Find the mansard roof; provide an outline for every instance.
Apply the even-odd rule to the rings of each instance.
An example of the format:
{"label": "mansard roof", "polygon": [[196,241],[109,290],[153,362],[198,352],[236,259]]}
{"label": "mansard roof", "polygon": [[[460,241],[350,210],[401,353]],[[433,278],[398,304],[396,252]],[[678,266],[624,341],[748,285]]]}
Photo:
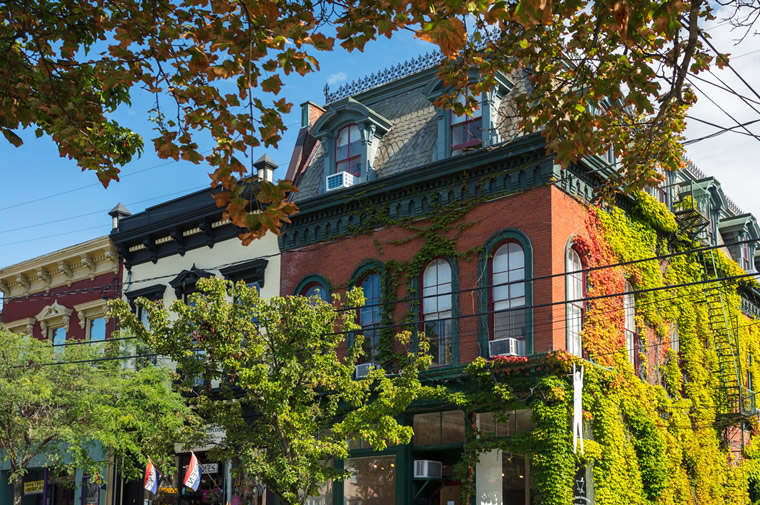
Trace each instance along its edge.
{"label": "mansard roof", "polygon": [[[374,119],[381,118],[389,123],[389,127],[381,139],[374,158],[371,163],[378,180],[432,163],[437,133],[437,111],[427,95],[439,79],[433,68],[337,101],[329,105],[325,113],[308,133],[311,137],[321,136],[327,127],[351,123],[340,119],[340,114],[352,114],[361,109],[365,113],[375,114]],[[300,191],[293,196],[295,202],[307,200],[318,196],[323,176],[322,168],[327,154],[323,143],[318,140],[311,153],[307,165],[298,174],[297,184]],[[510,101],[506,99],[501,102],[500,112],[504,120],[499,122],[498,128],[502,138],[509,142],[519,134],[518,121],[509,115]],[[528,86],[526,74],[519,71],[518,78],[511,76],[508,82],[504,77],[505,92],[507,83],[515,83],[513,87],[523,91]]]}

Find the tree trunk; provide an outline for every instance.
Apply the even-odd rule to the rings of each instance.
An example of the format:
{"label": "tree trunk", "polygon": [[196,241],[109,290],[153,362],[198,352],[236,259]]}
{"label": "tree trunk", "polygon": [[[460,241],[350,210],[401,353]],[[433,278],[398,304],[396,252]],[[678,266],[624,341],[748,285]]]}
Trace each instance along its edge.
{"label": "tree trunk", "polygon": [[22,501],[23,491],[23,477],[17,477],[13,482],[13,505],[21,505]]}

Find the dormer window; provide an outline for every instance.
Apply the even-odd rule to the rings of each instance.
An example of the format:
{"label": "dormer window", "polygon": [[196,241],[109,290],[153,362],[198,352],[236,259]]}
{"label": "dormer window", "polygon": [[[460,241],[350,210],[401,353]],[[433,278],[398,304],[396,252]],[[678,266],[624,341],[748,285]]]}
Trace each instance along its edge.
{"label": "dormer window", "polygon": [[361,137],[358,125],[352,125],[342,128],[339,132],[336,141],[336,156],[335,173],[347,172],[357,177],[361,177],[361,160],[362,148]]}
{"label": "dormer window", "polygon": [[[481,146],[482,140],[482,134],[483,130],[482,117],[481,98],[479,94],[477,98],[478,108],[472,112],[472,117],[466,114],[458,115],[452,110],[450,119],[451,127],[451,147],[452,151],[457,151],[469,147]],[[464,106],[468,97],[472,96],[469,86],[465,91],[465,93],[457,95],[456,102]]]}
{"label": "dormer window", "polygon": [[374,180],[376,175],[373,163],[380,139],[392,126],[391,122],[368,107],[350,97],[330,104],[325,111],[314,124],[310,132],[312,136],[321,142],[323,151],[323,172],[320,193],[341,189]]}
{"label": "dormer window", "polygon": [[[431,161],[437,161],[461,154],[470,149],[493,146],[503,142],[500,132],[500,110],[503,100],[513,86],[513,82],[504,74],[498,72],[493,75],[493,86],[475,97],[479,108],[472,111],[472,117],[466,114],[458,115],[452,110],[436,106],[437,135]],[[447,85],[436,75],[423,89],[423,93],[430,102],[436,105],[444,95],[451,95],[458,91]],[[464,105],[468,97],[473,97],[472,86],[482,78],[473,69],[470,73],[469,84],[456,97],[455,102]]]}

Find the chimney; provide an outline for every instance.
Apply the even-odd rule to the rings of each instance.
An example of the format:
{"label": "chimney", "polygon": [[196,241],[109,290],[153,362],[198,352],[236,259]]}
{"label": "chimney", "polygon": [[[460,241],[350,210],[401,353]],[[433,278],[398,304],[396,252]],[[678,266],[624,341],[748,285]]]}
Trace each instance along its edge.
{"label": "chimney", "polygon": [[119,222],[122,217],[126,217],[131,215],[131,212],[120,202],[108,213],[112,218],[112,230],[117,230],[119,227]]}
{"label": "chimney", "polygon": [[314,125],[317,119],[323,114],[325,110],[318,105],[310,101],[308,101],[301,104],[301,128],[309,128]]}
{"label": "chimney", "polygon": [[262,155],[253,165],[257,170],[257,175],[261,181],[262,180],[269,182],[274,182],[274,172],[279,166],[266,154]]}

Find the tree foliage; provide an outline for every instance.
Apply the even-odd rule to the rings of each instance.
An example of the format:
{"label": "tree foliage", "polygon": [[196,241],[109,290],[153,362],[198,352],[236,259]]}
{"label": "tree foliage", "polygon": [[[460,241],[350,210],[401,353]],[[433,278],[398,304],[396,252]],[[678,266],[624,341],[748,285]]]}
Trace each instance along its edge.
{"label": "tree foliage", "polygon": [[[332,50],[336,42],[349,51],[363,49],[368,42],[404,29],[439,46],[445,57],[439,71],[445,81],[460,89],[474,69],[482,79],[475,90],[493,86],[495,72],[529,71],[531,86],[516,98],[516,114],[524,132],[541,131],[558,160],[564,166],[588,154],[599,154],[614,146],[623,178],[613,183],[635,190],[658,179],[653,167],[677,168],[681,163],[685,112],[697,99],[685,83],[688,76],[728,62],[727,55],[716,55],[706,43],[710,36],[701,27],[713,17],[713,5],[704,0],[489,0],[418,2],[227,0],[133,0],[114,2],[107,0],[37,0],[29,2],[6,2],[0,9],[0,75],[5,91],[0,97],[0,130],[14,146],[22,142],[14,130],[35,126],[38,136],[47,134],[58,144],[61,155],[75,159],[82,168],[96,171],[104,185],[118,178],[119,168],[143,149],[142,139],[113,120],[111,114],[140,88],[157,96],[152,118],[156,124],[155,149],[160,157],[212,165],[211,184],[225,187],[216,197],[236,224],[249,230],[240,237],[246,242],[279,228],[297,208],[284,197],[295,188],[288,182],[264,183],[256,202],[237,184],[247,171],[240,159],[252,146],[277,146],[285,127],[282,117],[293,105],[280,95],[284,76],[319,70],[318,52]],[[749,33],[760,11],[754,2],[731,0],[720,4],[734,9],[733,22]],[[199,153],[199,134],[209,134],[216,145],[210,155]],[[448,95],[439,104],[458,107]],[[470,111],[475,104],[472,99],[463,108]]]}
{"label": "tree foliage", "polygon": [[14,505],[21,504],[23,478],[30,466],[42,464],[64,474],[79,468],[96,478],[102,478],[103,461],[96,456],[100,451],[120,460],[122,473],[128,477],[136,477],[149,457],[163,468],[173,462],[173,445],[176,440],[192,440],[193,427],[198,425],[196,416],[186,406],[182,397],[172,390],[171,381],[167,371],[150,366],[137,370],[124,368],[121,360],[102,361],[104,349],[89,345],[69,345],[65,349],[55,348],[49,343],[0,329],[0,453],[0,461],[8,461],[10,465],[10,481],[14,488]]}
{"label": "tree foliage", "polygon": [[[330,462],[348,458],[348,440],[362,440],[378,450],[411,441],[412,428],[399,423],[397,418],[412,401],[437,393],[419,382],[419,372],[430,364],[426,341],[412,347],[409,332],[397,335],[397,348],[401,351],[392,374],[379,369],[371,371],[365,379],[354,379],[355,366],[362,356],[363,335],[352,333],[362,329],[354,322],[355,310],[337,310],[317,297],[307,298],[297,296],[260,298],[256,289],[215,279],[202,279],[197,283],[201,292],[190,295],[189,304],[177,299],[168,309],[144,299],[136,301],[148,310],[149,332],[122,301],[111,307],[123,324],[159,353],[170,356],[182,371],[191,404],[209,425],[223,428],[224,437],[215,450],[219,458],[239,458],[243,469],[264,484],[285,503],[303,504],[326,481],[344,477]],[[346,301],[353,308],[365,303],[360,288],[348,293]],[[346,348],[346,338],[350,331],[352,345]]]}

